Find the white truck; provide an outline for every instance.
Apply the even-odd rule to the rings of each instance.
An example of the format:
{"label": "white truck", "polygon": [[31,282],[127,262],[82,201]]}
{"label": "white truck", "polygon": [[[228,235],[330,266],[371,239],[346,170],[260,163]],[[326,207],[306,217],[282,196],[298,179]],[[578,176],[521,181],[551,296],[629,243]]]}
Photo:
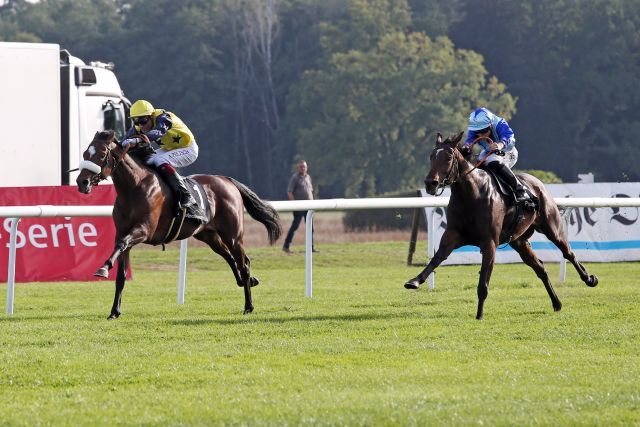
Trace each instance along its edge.
{"label": "white truck", "polygon": [[130,103],[124,96],[113,70],[113,65],[94,61],[87,64],[63,50],[57,44],[0,42],[0,187],[66,185],[75,183],[77,172],[67,172],[77,168],[83,152],[91,141],[96,131],[114,129],[120,139],[128,126],[128,114]]}

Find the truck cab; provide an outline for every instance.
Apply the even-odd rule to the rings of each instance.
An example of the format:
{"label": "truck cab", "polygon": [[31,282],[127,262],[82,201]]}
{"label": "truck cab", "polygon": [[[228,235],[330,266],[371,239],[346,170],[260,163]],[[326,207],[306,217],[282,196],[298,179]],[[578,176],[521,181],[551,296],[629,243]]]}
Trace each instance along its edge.
{"label": "truck cab", "polygon": [[60,50],[61,100],[62,125],[61,130],[62,154],[62,185],[74,184],[78,172],[66,173],[66,171],[77,168],[83,152],[98,130],[114,130],[117,139],[121,140],[125,134],[130,124],[128,114],[131,103],[124,95],[117,79],[113,71],[113,63],[93,62],[86,64],[78,58],[70,55],[66,50]]}
{"label": "truck cab", "polygon": [[57,44],[0,42],[0,115],[3,121],[3,130],[0,134],[0,187],[51,186],[74,184],[78,172],[69,172],[78,167],[83,152],[92,140],[97,131],[114,130],[117,137],[121,139],[129,125],[128,115],[130,103],[124,96],[111,64],[100,62],[85,62],[71,55]]}

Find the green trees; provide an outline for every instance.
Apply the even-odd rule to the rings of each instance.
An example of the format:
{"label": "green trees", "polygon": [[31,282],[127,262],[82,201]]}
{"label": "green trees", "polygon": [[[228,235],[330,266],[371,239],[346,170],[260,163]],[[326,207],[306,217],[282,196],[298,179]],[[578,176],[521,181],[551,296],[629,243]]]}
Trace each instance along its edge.
{"label": "green trees", "polygon": [[301,82],[294,91],[289,109],[297,115],[295,122],[303,125],[298,130],[300,154],[313,159],[314,168],[324,173],[316,174],[315,180],[322,186],[329,186],[333,192],[350,196],[368,196],[397,189],[420,186],[432,141],[430,137],[439,129],[464,130],[468,113],[479,103],[508,116],[514,111],[514,100],[494,78],[488,79],[480,56],[470,51],[456,50],[449,39],[442,37],[432,40],[422,33],[406,34],[394,31],[383,35],[374,47],[365,51],[357,50],[333,54],[327,68],[306,72]]}
{"label": "green trees", "polygon": [[34,3],[23,0],[0,0],[0,40],[58,43],[82,58],[113,61],[126,94],[132,99],[145,98],[180,115],[194,132],[201,147],[199,160],[187,172],[221,173],[239,178],[265,197],[284,198],[287,179],[296,158],[306,157],[322,197],[366,196],[418,186],[423,178],[433,132],[453,133],[465,128],[467,114],[482,104],[511,119],[520,153],[519,168],[552,170],[569,182],[580,172],[594,171],[598,180],[639,179],[633,137],[640,126],[635,116],[640,100],[640,11],[635,0],[409,0],[44,0]]}
{"label": "green trees", "polygon": [[633,138],[639,127],[635,114],[638,108],[640,81],[640,9],[636,0],[526,0],[515,2],[508,0],[486,0],[480,3],[469,1],[466,6],[467,18],[452,31],[452,38],[458,45],[476,50],[484,55],[488,68],[497,73],[519,99],[518,112],[512,123],[515,130],[521,155],[518,166],[553,170],[566,180],[576,180],[576,173],[594,171],[597,180],[640,180],[640,173],[635,164],[635,142]]}

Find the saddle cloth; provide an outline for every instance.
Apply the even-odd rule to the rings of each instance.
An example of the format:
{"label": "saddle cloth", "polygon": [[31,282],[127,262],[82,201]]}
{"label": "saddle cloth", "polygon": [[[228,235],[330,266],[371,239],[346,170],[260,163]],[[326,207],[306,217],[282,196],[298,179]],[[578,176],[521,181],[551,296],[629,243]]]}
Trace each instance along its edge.
{"label": "saddle cloth", "polygon": [[203,216],[194,214],[191,208],[187,209],[186,218],[194,220],[204,224],[208,223],[211,217],[211,210],[206,193],[202,185],[190,177],[184,177],[185,185],[195,200],[198,206],[205,215],[203,218]]}
{"label": "saddle cloth", "polygon": [[[512,206],[516,206],[516,197],[510,186],[492,171],[488,169],[484,169],[492,178],[494,185],[498,190],[508,204]],[[518,181],[524,188],[530,199],[522,202],[528,210],[533,210],[538,211],[539,207],[539,201],[538,199],[529,188],[529,187],[516,177]]]}
{"label": "saddle cloth", "polygon": [[[201,226],[208,223],[211,217],[211,210],[206,193],[202,185],[197,182],[190,177],[184,177],[185,185],[204,214],[204,216],[193,213],[193,207],[185,209],[178,209],[170,224],[169,229],[164,239],[163,248],[165,243],[169,243],[178,238],[183,238],[190,235]],[[188,225],[185,231],[185,236],[179,237],[184,225]]]}

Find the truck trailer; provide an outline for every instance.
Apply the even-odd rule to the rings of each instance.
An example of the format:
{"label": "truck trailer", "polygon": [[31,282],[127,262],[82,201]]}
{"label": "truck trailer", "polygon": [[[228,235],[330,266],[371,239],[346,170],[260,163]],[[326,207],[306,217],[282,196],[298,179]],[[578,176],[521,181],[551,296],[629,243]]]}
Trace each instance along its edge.
{"label": "truck trailer", "polygon": [[113,71],[113,65],[95,61],[87,64],[80,59],[71,55],[57,44],[0,42],[0,114],[4,128],[0,133],[0,187],[65,185],[74,184],[78,172],[68,172],[77,168],[83,152],[92,140],[96,131],[113,129],[117,137],[121,138],[129,125],[128,115],[130,103],[125,96]]}

